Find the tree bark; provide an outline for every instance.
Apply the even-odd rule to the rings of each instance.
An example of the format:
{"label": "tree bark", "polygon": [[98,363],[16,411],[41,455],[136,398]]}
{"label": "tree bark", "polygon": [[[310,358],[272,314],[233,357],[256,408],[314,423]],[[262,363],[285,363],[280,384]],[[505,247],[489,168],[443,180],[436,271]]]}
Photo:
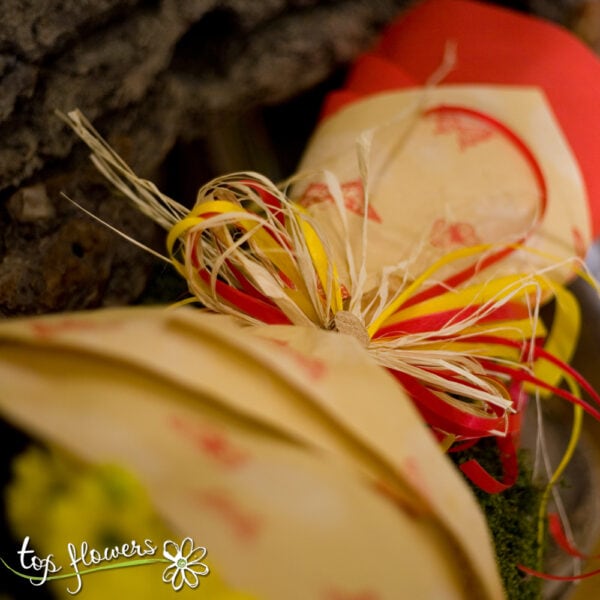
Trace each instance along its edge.
{"label": "tree bark", "polygon": [[281,102],[320,82],[370,44],[378,31],[408,0],[145,0],[4,0],[0,29],[0,137],[0,315],[28,314],[125,303],[138,296],[145,285],[150,259],[77,211],[59,193],[64,191],[98,215],[142,241],[152,243],[153,227],[106,189],[87,164],[83,147],[57,117],[55,112],[81,109],[141,176],[158,177],[161,164],[178,140],[188,141],[204,137],[228,116],[248,113],[254,107]]}

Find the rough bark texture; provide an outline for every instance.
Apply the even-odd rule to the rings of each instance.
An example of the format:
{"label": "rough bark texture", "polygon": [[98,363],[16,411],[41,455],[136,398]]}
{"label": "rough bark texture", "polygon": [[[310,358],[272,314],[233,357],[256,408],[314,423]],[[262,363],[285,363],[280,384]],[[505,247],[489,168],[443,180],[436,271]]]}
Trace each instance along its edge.
{"label": "rough bark texture", "polygon": [[0,21],[0,184],[0,315],[36,313],[128,302],[143,289],[149,261],[140,252],[86,218],[60,196],[61,189],[119,227],[148,242],[154,229],[115,197],[109,195],[83,159],[83,149],[54,113],[79,107],[141,175],[157,177],[157,169],[178,139],[190,140],[204,136],[210,126],[227,115],[243,113],[256,106],[280,102],[326,78],[336,67],[350,60],[370,43],[380,27],[394,16],[407,0],[122,0],[5,0]]}

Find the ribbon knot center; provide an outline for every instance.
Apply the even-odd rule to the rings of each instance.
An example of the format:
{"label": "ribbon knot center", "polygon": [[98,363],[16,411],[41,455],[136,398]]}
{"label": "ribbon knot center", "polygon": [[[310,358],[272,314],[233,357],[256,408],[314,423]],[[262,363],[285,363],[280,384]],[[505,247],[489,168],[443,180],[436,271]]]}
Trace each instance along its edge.
{"label": "ribbon knot center", "polygon": [[338,332],[351,336],[358,340],[363,347],[368,347],[370,340],[370,338],[363,322],[355,315],[347,311],[338,311],[334,317],[335,327]]}

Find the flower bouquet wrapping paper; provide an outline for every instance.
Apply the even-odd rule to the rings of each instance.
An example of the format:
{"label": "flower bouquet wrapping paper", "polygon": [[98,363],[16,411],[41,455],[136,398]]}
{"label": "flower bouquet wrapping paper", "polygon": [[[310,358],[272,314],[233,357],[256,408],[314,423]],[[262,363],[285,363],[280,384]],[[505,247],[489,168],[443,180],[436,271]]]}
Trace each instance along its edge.
{"label": "flower bouquet wrapping paper", "polygon": [[[259,598],[327,598],[350,597],[397,598],[398,589],[413,597],[467,598],[472,592],[483,599],[503,597],[485,524],[474,500],[393,378],[364,356],[363,350],[353,338],[319,330],[284,326],[241,329],[227,317],[209,315],[192,309],[112,310],[16,322],[3,328],[1,362],[3,413],[38,436],[91,462],[119,463],[139,476],[160,515],[181,536],[189,535],[209,550],[207,561],[232,585],[252,592]],[[93,588],[93,578],[83,585]]]}
{"label": "flower bouquet wrapping paper", "polygon": [[[238,592],[265,599],[503,598],[504,593],[485,520],[463,478],[490,494],[502,493],[516,483],[522,417],[528,402],[538,408],[551,393],[573,405],[573,429],[563,460],[549,467],[540,507],[538,541],[543,542],[548,498],[575,449],[584,411],[599,419],[598,395],[569,364],[581,323],[577,301],[564,284],[579,275],[595,286],[582,261],[598,222],[596,200],[600,184],[591,159],[600,147],[599,127],[579,118],[600,104],[600,65],[587,50],[558,29],[509,12],[461,0],[432,0],[422,3],[392,27],[375,50],[358,61],[346,89],[331,96],[296,176],[278,186],[255,172],[223,176],[202,186],[191,210],[164,195],[152,183],[138,178],[77,110],[64,118],[92,151],[92,160],[116,189],[167,230],[165,259],[187,280],[194,308],[123,309],[10,321],[0,325],[0,408],[7,419],[89,465],[118,464],[138,479],[166,528],[191,542],[164,551],[163,583],[201,589],[216,572],[224,595]],[[457,468],[443,454],[462,451],[488,438],[497,444],[502,470],[498,477],[472,458]],[[540,305],[553,300],[556,309],[550,323],[540,319]],[[532,575],[543,568],[541,549],[536,564],[512,566]],[[508,45],[507,30],[529,32]],[[565,55],[577,66],[565,72]]]}

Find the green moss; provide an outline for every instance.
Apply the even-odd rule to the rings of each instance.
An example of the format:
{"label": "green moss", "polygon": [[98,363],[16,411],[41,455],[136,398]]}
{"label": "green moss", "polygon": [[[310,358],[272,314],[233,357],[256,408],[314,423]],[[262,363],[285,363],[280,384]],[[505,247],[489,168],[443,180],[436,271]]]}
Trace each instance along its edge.
{"label": "green moss", "polygon": [[[531,468],[528,454],[524,451],[519,451],[519,477],[515,485],[500,494],[488,494],[470,484],[486,516],[494,542],[501,576],[504,582],[508,599],[514,600],[541,600],[541,580],[524,575],[516,566],[521,564],[536,567],[538,553],[537,534],[537,516],[542,494],[542,490],[531,482]],[[501,476],[501,471],[497,445],[493,439],[481,441],[469,450],[451,456],[458,465],[472,458],[478,460],[483,467],[495,476]]]}

